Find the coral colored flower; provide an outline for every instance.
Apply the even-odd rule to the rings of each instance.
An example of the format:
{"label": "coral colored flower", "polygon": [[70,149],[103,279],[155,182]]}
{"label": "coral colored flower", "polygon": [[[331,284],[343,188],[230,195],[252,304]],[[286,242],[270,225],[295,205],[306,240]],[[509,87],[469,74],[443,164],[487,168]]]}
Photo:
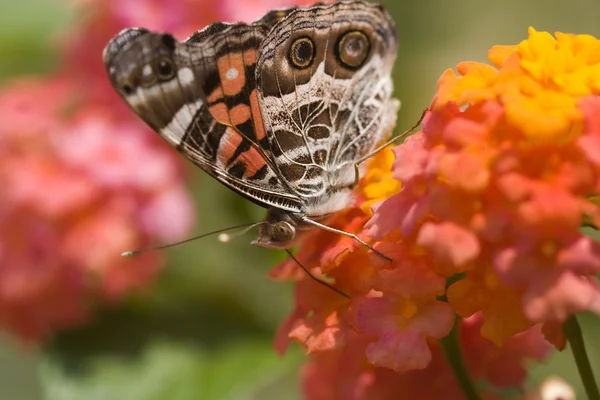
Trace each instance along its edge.
{"label": "coral colored flower", "polygon": [[[323,351],[343,346],[345,342],[345,335],[352,323],[348,301],[339,294],[315,282],[299,269],[294,260],[288,259],[273,269],[270,274],[272,278],[280,280],[291,279],[296,280],[295,308],[287,319],[280,327],[275,343],[275,348],[281,353],[287,349],[290,339],[298,340],[307,347],[308,352]],[[354,240],[345,236],[325,231],[316,231],[304,243],[296,256],[298,260],[316,276],[321,277],[325,274],[335,279],[337,288],[350,295],[357,294],[367,295],[372,288],[375,271],[370,265],[370,257],[362,246]],[[378,201],[397,192],[397,186],[384,171],[389,169],[390,149],[378,154],[371,163],[374,167],[369,177],[361,182],[361,188],[367,188],[356,201],[356,206],[338,214],[328,224],[332,227],[359,234],[369,217],[368,211],[363,209],[358,205],[364,202]],[[381,198],[366,197],[368,193],[374,193]]]}
{"label": "coral colored flower", "polygon": [[447,295],[449,302],[458,314],[468,316],[480,311],[485,320],[480,324],[482,335],[492,341],[498,346],[502,346],[510,337],[534,325],[525,315],[522,306],[522,296],[520,292],[512,290],[501,282],[490,265],[488,268],[480,268],[469,273],[466,278],[455,283],[448,288]]}
{"label": "coral colored flower", "polygon": [[[600,311],[600,288],[596,276],[600,269],[600,245],[579,231],[584,218],[598,225],[599,208],[589,198],[600,190],[600,118],[600,41],[588,35],[550,34],[529,29],[529,38],[516,46],[495,46],[488,55],[494,66],[471,62],[458,64],[457,73],[448,70],[441,76],[431,109],[423,123],[423,130],[395,149],[394,177],[402,182],[402,191],[374,207],[376,212],[368,224],[370,236],[380,240],[394,234],[407,243],[413,243],[435,259],[433,270],[446,277],[460,272],[467,277],[451,285],[447,294],[450,304],[458,314],[466,317],[480,311],[485,319],[481,326],[483,336],[500,345],[517,333],[539,322],[553,325],[582,310]],[[554,335],[554,344],[562,340]]]}
{"label": "coral colored flower", "polygon": [[543,336],[539,325],[525,330],[513,336],[505,342],[501,348],[481,335],[483,319],[480,314],[476,314],[462,321],[460,332],[463,356],[473,379],[478,380],[484,380],[499,388],[522,387],[527,377],[527,363],[534,361],[544,361],[550,350],[550,346]]}
{"label": "coral colored flower", "polygon": [[[298,272],[294,260],[288,260],[273,270],[271,276],[279,279],[292,278],[297,280],[295,309],[281,327],[276,342],[276,347],[280,352],[285,350],[290,339],[294,339],[305,345],[309,353],[328,351],[345,347],[347,335],[358,332],[369,340],[364,353],[371,364],[399,371],[425,368],[432,359],[428,339],[444,337],[450,330],[454,320],[454,313],[448,304],[438,301],[437,296],[444,294],[445,280],[432,269],[433,259],[413,252],[413,248],[390,242],[377,243],[374,248],[399,262],[390,263],[350,238],[325,231],[316,231],[303,244],[297,255],[298,260],[316,276],[331,278],[338,289],[350,296],[349,300]],[[362,205],[376,203],[398,192],[400,184],[390,176],[391,152],[388,148],[374,157],[357,192],[356,206],[336,215],[329,225],[356,234],[369,241],[363,229],[371,213]]]}
{"label": "coral colored flower", "polygon": [[[153,242],[179,238],[187,232],[193,219],[191,204],[180,179],[180,172],[173,159],[141,135],[137,125],[130,126],[124,121],[114,121],[109,110],[95,107],[73,111],[69,118],[64,117],[64,108],[69,102],[69,93],[62,81],[30,81],[16,82],[0,93],[0,113],[4,122],[0,130],[0,152],[2,156],[0,178],[4,202],[0,208],[0,218],[3,228],[0,232],[0,325],[28,339],[39,339],[55,330],[85,320],[89,303],[94,298],[119,299],[132,290],[147,287],[161,264],[160,258],[152,254],[130,259],[121,258],[120,252],[146,246]],[[51,102],[40,102],[39,98],[53,98]]]}
{"label": "coral colored flower", "polygon": [[449,306],[445,303],[437,301],[433,298],[428,301],[421,301],[417,302],[400,297],[392,298],[378,297],[352,301],[357,314],[356,323],[361,333],[374,336],[378,339],[368,344],[366,349],[367,359],[373,365],[384,367],[400,372],[425,368],[431,361],[431,352],[428,342],[428,338],[441,338],[449,334],[454,318],[454,314]]}
{"label": "coral colored flower", "polygon": [[[355,233],[395,260],[390,263],[346,237],[318,231],[304,242],[296,257],[310,270],[348,295],[347,299],[306,277],[290,259],[276,268],[271,275],[280,279],[291,278],[297,281],[295,309],[280,329],[275,346],[282,352],[292,339],[302,343],[314,357],[305,369],[304,384],[308,399],[343,398],[463,398],[435,341],[447,335],[457,314],[467,318],[461,322],[460,336],[466,364],[474,378],[501,388],[524,386],[526,362],[544,359],[550,345],[565,346],[560,324],[570,315],[586,309],[600,312],[600,291],[596,276],[600,268],[600,246],[579,231],[582,220],[600,225],[600,209],[589,198],[600,190],[600,104],[597,68],[600,62],[597,40],[589,37],[557,34],[557,38],[530,29],[530,38],[517,46],[497,46],[489,54],[496,67],[475,63],[460,63],[457,74],[447,71],[440,80],[437,94],[419,132],[394,149],[395,160],[389,171],[390,153],[378,155],[370,164],[358,192],[355,207],[333,216],[333,227]],[[448,303],[438,300],[445,294]]]}
{"label": "coral colored flower", "polygon": [[[302,380],[305,398],[312,400],[341,399],[361,400],[376,399],[380,400],[406,398],[413,400],[447,399],[463,400],[464,396],[438,345],[431,345],[431,360],[427,367],[420,370],[398,373],[386,368],[374,367],[365,356],[369,338],[349,332],[347,345],[342,348],[313,355],[303,369]],[[491,383],[500,388],[514,388],[523,387],[527,378],[526,369],[528,362],[543,360],[550,349],[540,333],[539,327],[532,328],[510,339],[503,348],[499,348],[478,334],[482,320],[478,314],[466,320],[460,324],[460,346],[469,372],[474,378]],[[493,393],[482,389],[480,398],[490,400],[503,398]]]}
{"label": "coral colored flower", "polygon": [[[445,279],[434,272],[430,267],[431,259],[425,256],[410,253],[411,249],[401,244],[382,242],[376,245],[377,249],[396,260],[391,265],[385,261],[374,259],[370,263],[376,268],[372,282],[372,289],[377,292],[351,299],[351,303],[358,331],[377,339],[367,345],[367,358],[373,365],[385,367],[401,372],[402,371],[425,368],[431,360],[431,354],[427,340],[433,338],[438,339],[444,337],[450,332],[455,316],[450,306],[436,298],[444,293]],[[372,258],[379,257],[373,254]]]}

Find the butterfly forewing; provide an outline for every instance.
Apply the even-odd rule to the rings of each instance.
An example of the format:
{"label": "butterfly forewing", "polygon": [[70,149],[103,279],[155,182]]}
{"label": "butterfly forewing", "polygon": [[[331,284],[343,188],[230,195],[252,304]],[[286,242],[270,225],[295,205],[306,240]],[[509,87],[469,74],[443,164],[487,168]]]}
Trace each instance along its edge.
{"label": "butterfly forewing", "polygon": [[135,112],[174,147],[211,175],[248,198],[264,206],[276,206],[296,212],[301,208],[294,195],[281,183],[268,153],[259,144],[267,145],[255,87],[255,67],[258,47],[265,35],[265,28],[259,25],[233,24],[216,24],[205,29],[210,33],[197,33],[184,42],[177,42],[172,36],[136,29],[122,32],[113,41],[105,53],[105,61],[114,86]]}

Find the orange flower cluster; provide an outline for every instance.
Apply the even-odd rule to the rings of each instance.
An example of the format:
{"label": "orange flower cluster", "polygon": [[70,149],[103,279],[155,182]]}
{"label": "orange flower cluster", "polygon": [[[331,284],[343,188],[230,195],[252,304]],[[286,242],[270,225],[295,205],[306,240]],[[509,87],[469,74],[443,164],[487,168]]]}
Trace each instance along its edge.
{"label": "orange flower cluster", "polygon": [[[595,276],[600,269],[600,245],[579,230],[585,217],[598,224],[599,209],[588,197],[600,190],[598,155],[598,119],[600,105],[600,42],[590,36],[540,33],[531,28],[528,39],[516,46],[495,46],[488,57],[500,69],[477,63],[462,63],[457,67],[460,77],[449,70],[442,76],[429,114],[423,124],[423,131],[396,150],[395,176],[403,182],[404,191],[381,204],[370,224],[372,236],[381,237],[399,229],[404,239],[413,238],[418,246],[435,257],[436,270],[441,274],[466,273],[466,278],[450,286],[447,295],[450,304],[459,315],[468,316],[480,310],[486,318],[481,333],[499,345],[513,335],[536,323],[548,323],[548,329],[575,313],[588,309],[600,313],[600,288]],[[417,163],[406,167],[406,157],[417,158]],[[395,221],[388,220],[391,213],[398,215]]]}
{"label": "orange flower cluster", "polygon": [[[270,274],[275,279],[296,281],[295,308],[280,328],[274,346],[282,354],[292,339],[302,343],[315,358],[306,366],[304,383],[308,398],[315,399],[335,397],[365,399],[376,394],[390,399],[410,387],[425,398],[463,398],[435,340],[449,334],[454,323],[455,313],[450,306],[436,297],[445,293],[446,279],[432,267],[434,258],[422,249],[401,241],[399,235],[391,234],[374,247],[395,260],[391,263],[374,254],[350,238],[323,231],[317,232],[304,242],[296,258],[316,276],[331,280],[337,288],[349,295],[349,299],[313,281],[290,259],[277,266]],[[365,227],[371,216],[371,211],[362,207],[399,194],[400,182],[392,177],[392,151],[387,149],[375,156],[361,185],[355,207],[337,215],[331,225],[369,239]],[[513,372],[507,375],[504,368],[492,368],[491,356],[487,371],[476,364],[481,350],[471,349],[470,363],[484,379],[500,381],[507,376],[500,386],[518,385],[525,379],[524,362],[526,358],[543,358],[548,348],[538,329],[527,333],[527,349],[539,349],[534,352],[505,349],[498,351],[493,344],[478,334],[483,318],[479,315],[470,322],[465,321],[462,325],[471,327],[464,343],[468,350],[471,343],[485,343],[493,357],[508,357],[505,367]],[[437,384],[425,393],[420,383],[435,377]],[[410,153],[410,141],[404,148]],[[520,338],[512,341],[520,344]],[[490,394],[487,398],[497,398]]]}
{"label": "orange flower cluster", "polygon": [[[600,41],[588,35],[551,34],[530,30],[528,39],[515,46],[495,46],[488,55],[494,66],[469,62],[443,74],[430,109],[423,122],[423,130],[393,149],[395,160],[390,168],[385,165],[390,156],[386,151],[375,157],[365,178],[355,207],[337,216],[333,223],[336,228],[357,234],[394,259],[391,264],[349,239],[321,231],[304,243],[296,257],[316,275],[326,278],[351,298],[347,299],[298,273],[291,260],[279,265],[272,273],[276,278],[296,278],[296,307],[281,329],[275,346],[282,352],[291,338],[304,344],[310,353],[318,353],[309,368],[353,368],[356,386],[363,372],[371,371],[365,382],[377,381],[381,367],[410,375],[412,370],[428,370],[435,362],[436,340],[448,334],[456,316],[477,318],[477,332],[462,348],[466,355],[479,343],[493,343],[497,352],[541,359],[549,348],[540,331],[558,348],[565,344],[560,327],[567,317],[586,309],[600,314],[600,285],[595,275],[600,271],[600,245],[581,231],[583,221],[600,227],[600,210],[593,200],[600,187]],[[525,371],[515,366],[503,381],[493,374],[494,366],[481,360],[468,364],[473,376],[500,385],[522,385]],[[361,366],[344,362],[348,353],[365,355]],[[519,339],[532,330],[526,346]]]}
{"label": "orange flower cluster", "polygon": [[[465,396],[457,382],[445,358],[441,347],[436,343],[430,343],[432,359],[424,369],[407,371],[399,374],[387,368],[377,367],[369,363],[365,355],[369,338],[354,332],[349,332],[347,344],[330,351],[320,352],[312,357],[303,369],[302,376],[305,398],[313,400],[344,399],[395,399],[428,400],[432,399],[463,400]],[[490,341],[481,337],[479,333],[482,322],[481,314],[478,314],[462,321],[460,327],[461,333],[459,340],[463,353],[465,364],[475,379],[484,379],[497,388],[511,388],[524,381],[527,374],[525,360],[544,358],[548,348],[542,338],[539,327],[529,329],[509,339],[504,347],[500,349]],[[483,400],[499,400],[505,398],[490,388],[479,393],[479,398]]]}

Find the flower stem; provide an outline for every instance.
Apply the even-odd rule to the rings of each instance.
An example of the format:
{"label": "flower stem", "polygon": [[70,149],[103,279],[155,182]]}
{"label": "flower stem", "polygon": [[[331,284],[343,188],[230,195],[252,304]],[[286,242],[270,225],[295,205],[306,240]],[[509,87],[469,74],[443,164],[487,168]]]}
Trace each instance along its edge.
{"label": "flower stem", "polygon": [[472,379],[467,369],[461,352],[459,339],[460,317],[457,317],[450,333],[444,338],[440,339],[440,343],[445,355],[445,357],[457,380],[463,392],[468,400],[479,400],[479,395]]}
{"label": "flower stem", "polygon": [[566,321],[564,325],[564,332],[570,345],[578,370],[580,376],[582,380],[587,396],[588,400],[600,400],[600,392],[597,385],[586,350],[582,334],[581,328],[576,317],[571,315]]}

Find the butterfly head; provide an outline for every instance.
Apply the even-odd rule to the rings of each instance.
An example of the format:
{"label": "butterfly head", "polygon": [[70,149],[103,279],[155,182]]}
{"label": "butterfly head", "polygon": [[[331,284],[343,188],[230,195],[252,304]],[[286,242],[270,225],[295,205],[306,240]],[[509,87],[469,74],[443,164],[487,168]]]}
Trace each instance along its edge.
{"label": "butterfly head", "polygon": [[289,248],[294,245],[297,240],[302,236],[302,228],[304,224],[301,219],[304,214],[298,213],[294,213],[275,208],[270,208],[267,213],[267,219],[261,224],[259,232],[256,239],[251,244],[274,249],[284,249]]}

